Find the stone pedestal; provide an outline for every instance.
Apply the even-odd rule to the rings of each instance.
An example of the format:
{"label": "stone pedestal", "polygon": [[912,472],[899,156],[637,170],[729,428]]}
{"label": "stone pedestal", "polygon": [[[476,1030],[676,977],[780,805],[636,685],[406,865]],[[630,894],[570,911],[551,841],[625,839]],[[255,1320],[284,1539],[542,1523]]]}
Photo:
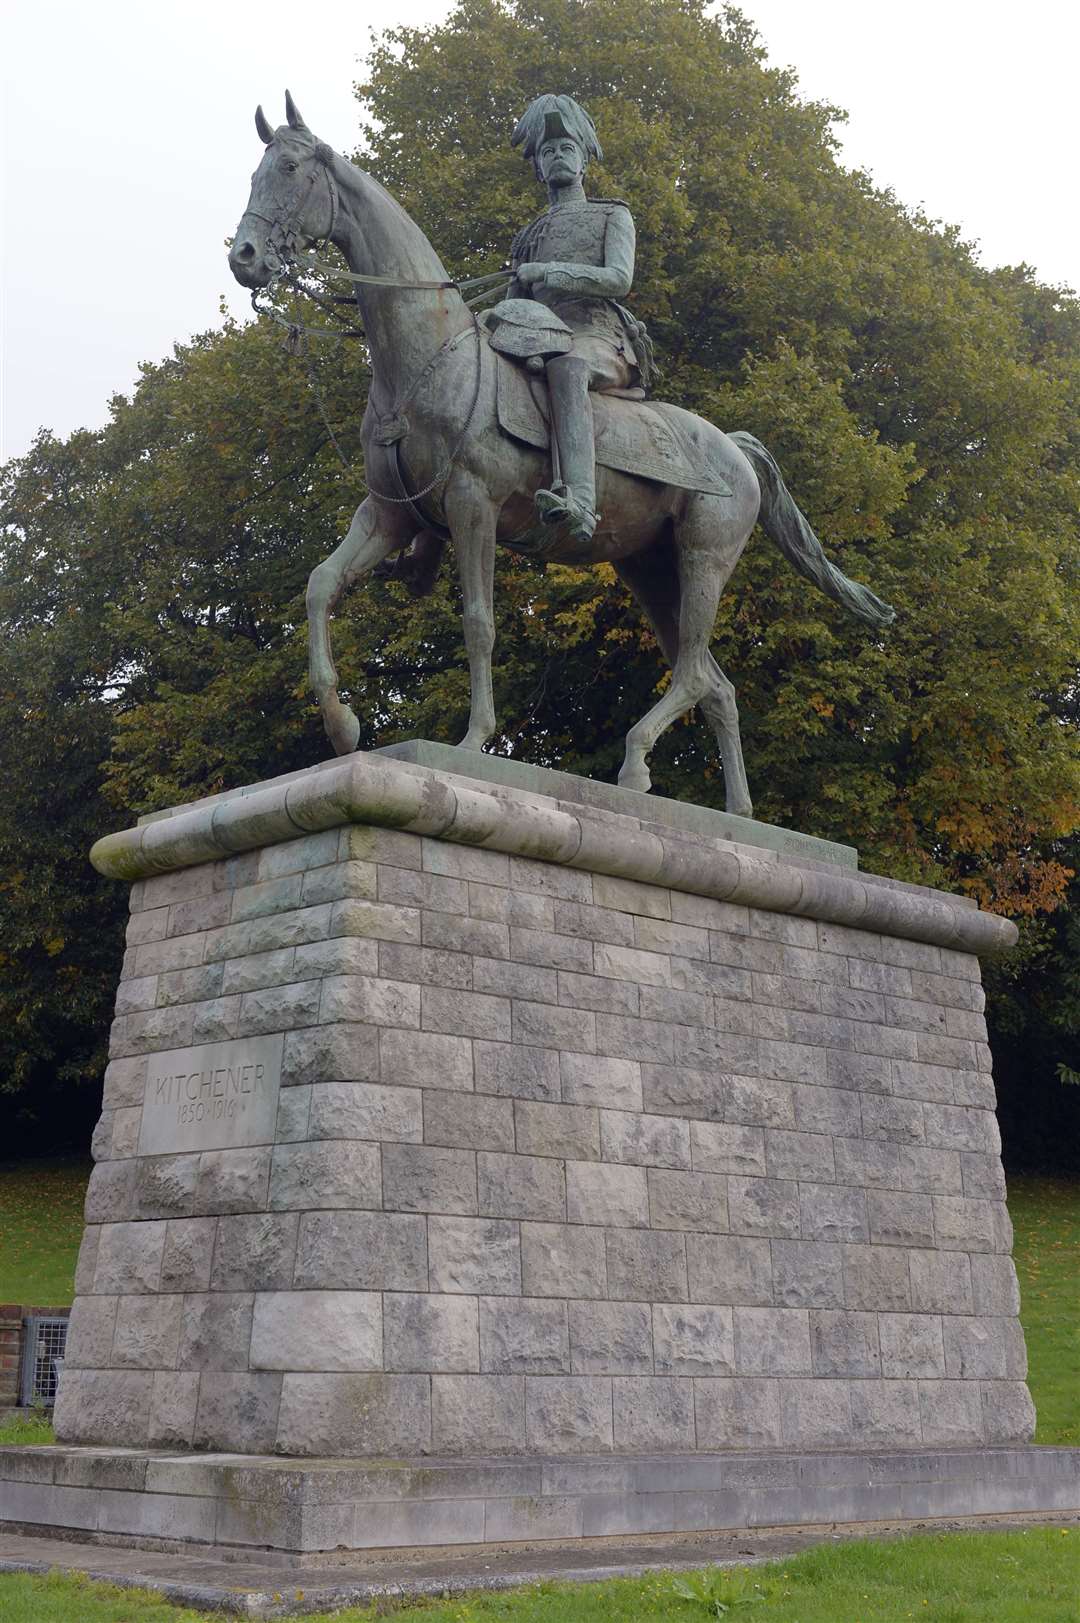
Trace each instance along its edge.
{"label": "stone pedestal", "polygon": [[709,1455],[728,1450],[936,1450],[1026,1442],[1033,1428],[976,955],[1010,946],[1014,927],[953,897],[859,873],[852,850],[692,808],[446,750],[451,771],[413,759],[364,754],[156,817],[94,848],[101,870],[132,881],[130,922],[56,1427],[63,1444],[317,1457]]}

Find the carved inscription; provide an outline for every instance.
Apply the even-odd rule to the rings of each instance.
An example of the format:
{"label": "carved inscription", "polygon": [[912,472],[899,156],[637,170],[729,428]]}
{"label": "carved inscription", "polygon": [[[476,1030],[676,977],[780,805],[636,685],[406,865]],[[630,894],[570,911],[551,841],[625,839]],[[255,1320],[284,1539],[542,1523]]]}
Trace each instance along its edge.
{"label": "carved inscription", "polygon": [[280,1085],[283,1037],[279,1034],[156,1053],[149,1058],[139,1142],[140,1155],[273,1143]]}

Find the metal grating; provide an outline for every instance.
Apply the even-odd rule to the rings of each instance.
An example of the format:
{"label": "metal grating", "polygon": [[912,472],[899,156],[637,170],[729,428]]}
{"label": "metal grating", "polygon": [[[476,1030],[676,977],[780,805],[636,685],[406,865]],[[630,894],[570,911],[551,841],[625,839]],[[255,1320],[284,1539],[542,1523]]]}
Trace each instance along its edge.
{"label": "metal grating", "polygon": [[58,1378],[57,1362],[62,1366],[66,1345],[68,1317],[30,1316],[23,1320],[24,1335],[20,1385],[20,1404],[27,1406],[35,1404],[52,1405],[55,1400]]}

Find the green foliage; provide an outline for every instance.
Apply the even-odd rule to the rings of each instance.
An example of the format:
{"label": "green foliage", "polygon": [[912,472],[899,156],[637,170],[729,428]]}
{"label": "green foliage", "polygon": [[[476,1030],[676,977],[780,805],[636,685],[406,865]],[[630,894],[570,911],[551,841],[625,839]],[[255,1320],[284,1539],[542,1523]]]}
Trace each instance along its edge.
{"label": "green foliage", "polygon": [[1080,1291],[1076,1290],[1080,1272],[1080,1190],[1077,1183],[1032,1177],[1010,1177],[1008,1204],[1015,1231],[1014,1252],[1021,1295],[1021,1316],[1029,1358],[1029,1383],[1037,1412],[1036,1442],[1080,1448]]}
{"label": "green foliage", "polygon": [[[1064,895],[1071,853],[1061,843],[1080,821],[1075,685],[1080,609],[1077,529],[1080,305],[1023,269],[984,271],[961,241],[837,164],[833,107],[799,101],[791,74],[769,67],[752,27],[732,8],[711,19],[700,0],[468,0],[434,29],[393,29],[374,42],[364,84],[363,161],[415,214],[456,274],[493,270],[543,200],[507,135],[530,97],[557,84],[595,115],[607,157],[589,176],[593,195],[626,197],[639,225],[634,308],[650,323],[664,367],[661,394],[763,439],[836,562],[898,606],[897,626],[878,639],[808,587],[757,533],[720,608],[714,648],[738,688],[749,777],[760,816],[859,845],[865,865],[900,877],[958,888],[999,909],[1037,917]],[[32,1117],[78,1142],[90,1115],[118,957],[122,895],[84,862],[92,838],[138,813],[306,764],[328,752],[306,688],[305,576],[338,542],[363,489],[357,434],[369,380],[362,345],[324,346],[316,363],[329,414],[356,468],[342,472],[302,366],[270,325],[226,326],[146,368],[132,399],[114,399],[109,427],[60,442],[46,434],[1,476],[0,507],[0,765],[8,787],[0,817],[0,1122],[29,1132]],[[609,569],[537,568],[500,556],[497,580],[497,750],[611,779],[628,726],[648,708],[666,675],[651,638]],[[469,694],[455,582],[448,568],[430,597],[416,602],[394,583],[365,583],[333,625],[342,686],[362,720],[361,747],[418,734],[452,740],[464,731]],[[653,761],[659,791],[724,804],[712,735],[694,719],[665,734]]]}
{"label": "green foliage", "polygon": [[[769,1597],[759,1584],[754,1584],[752,1593],[740,1593],[746,1586],[746,1575],[742,1572],[735,1574],[722,1569],[676,1577],[671,1583],[671,1593],[676,1599],[691,1605],[706,1616],[720,1619],[729,1616],[734,1609],[765,1603]],[[769,1585],[770,1592],[775,1594],[775,1585]]]}

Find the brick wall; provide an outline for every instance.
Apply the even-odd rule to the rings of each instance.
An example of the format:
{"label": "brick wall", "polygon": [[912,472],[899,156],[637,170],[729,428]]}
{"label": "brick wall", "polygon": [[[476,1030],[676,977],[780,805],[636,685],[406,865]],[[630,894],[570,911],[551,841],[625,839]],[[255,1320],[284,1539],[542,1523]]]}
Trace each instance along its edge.
{"label": "brick wall", "polygon": [[[944,948],[408,834],[354,826],[136,883],[90,1191],[58,1427],[61,1440],[201,1447],[314,1455],[694,1450],[752,1446],[931,1445],[1027,1439],[1033,1427],[976,958]],[[147,1053],[283,1032],[282,1088],[273,1143],[138,1156]]]}
{"label": "brick wall", "polygon": [[24,1342],[24,1320],[28,1317],[68,1317],[68,1307],[33,1307],[16,1304],[0,1304],[0,1408],[15,1407],[20,1403],[21,1372]]}

